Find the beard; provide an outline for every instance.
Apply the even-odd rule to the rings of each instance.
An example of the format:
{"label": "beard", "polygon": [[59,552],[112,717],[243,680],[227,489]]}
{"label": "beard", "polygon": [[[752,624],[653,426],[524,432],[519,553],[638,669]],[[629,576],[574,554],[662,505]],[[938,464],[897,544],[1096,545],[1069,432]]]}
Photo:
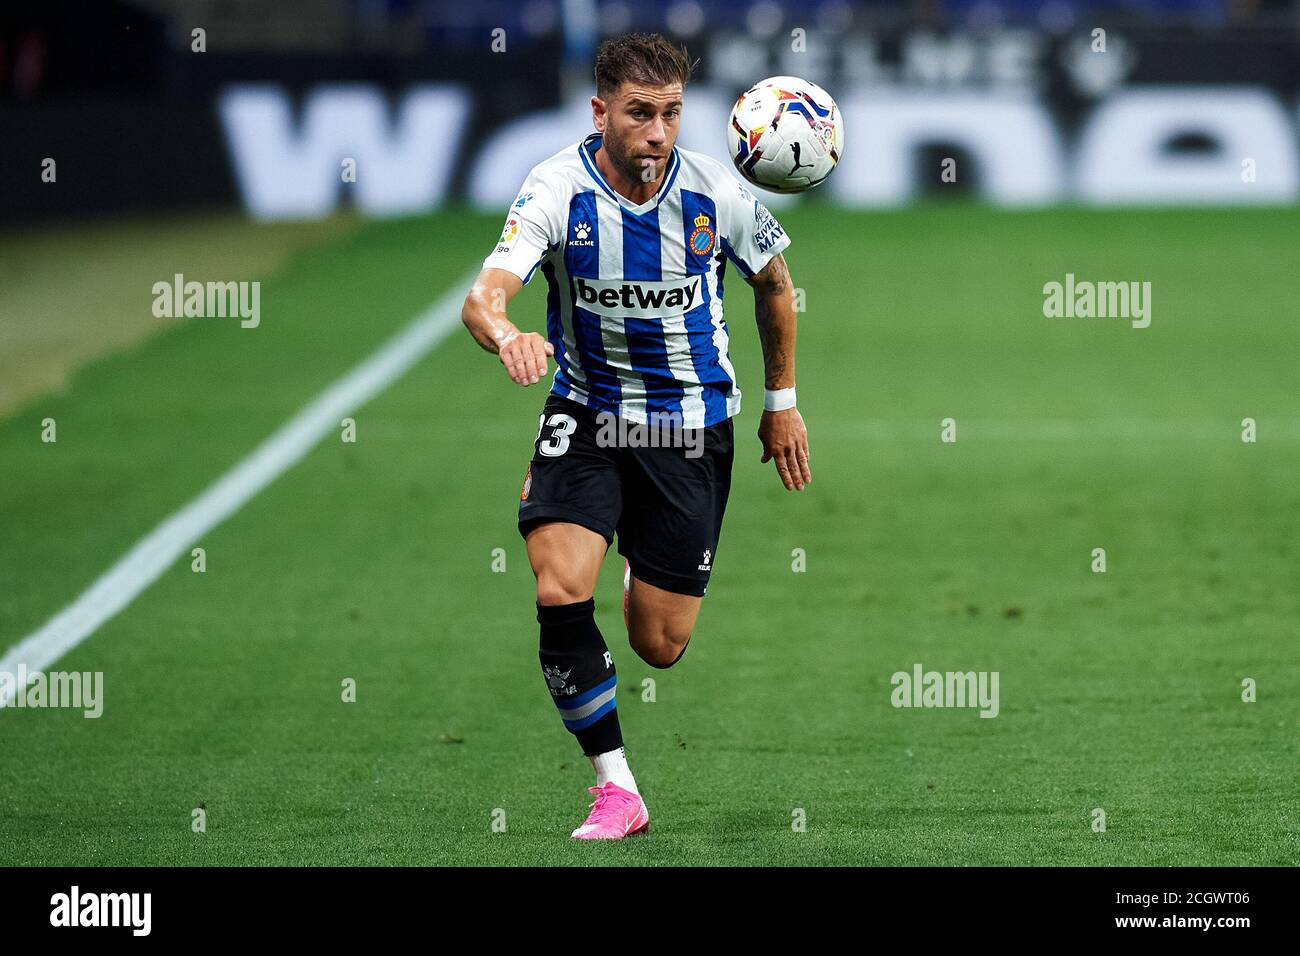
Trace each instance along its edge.
{"label": "beard", "polygon": [[652,182],[659,177],[659,169],[654,166],[654,175],[648,179],[644,178],[646,167],[640,159],[633,153],[633,147],[627,142],[616,137],[607,129],[603,135],[602,142],[603,146],[607,151],[610,162],[627,178],[634,181]]}

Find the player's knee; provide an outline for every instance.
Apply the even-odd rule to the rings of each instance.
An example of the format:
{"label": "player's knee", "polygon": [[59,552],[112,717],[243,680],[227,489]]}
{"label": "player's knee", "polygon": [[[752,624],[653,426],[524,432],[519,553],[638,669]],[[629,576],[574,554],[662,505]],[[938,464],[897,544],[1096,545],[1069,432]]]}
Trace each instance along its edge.
{"label": "player's knee", "polygon": [[570,577],[543,570],[537,574],[537,603],[543,606],[558,606],[576,603],[587,600],[593,595],[583,584]]}
{"label": "player's knee", "polygon": [[634,646],[638,654],[647,664],[658,669],[669,669],[680,660],[690,639],[690,634],[679,636],[661,632],[650,640],[637,642]]}
{"label": "player's knee", "polygon": [[656,650],[649,658],[645,658],[650,665],[658,669],[669,669],[677,663],[685,652],[686,647],[689,642],[689,637],[687,641],[677,644],[666,641],[659,644]]}

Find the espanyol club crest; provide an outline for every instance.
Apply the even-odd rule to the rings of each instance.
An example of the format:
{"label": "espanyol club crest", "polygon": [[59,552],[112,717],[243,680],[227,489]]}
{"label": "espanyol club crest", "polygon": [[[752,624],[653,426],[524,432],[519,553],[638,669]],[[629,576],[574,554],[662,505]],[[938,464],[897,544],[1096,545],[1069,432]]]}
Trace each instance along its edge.
{"label": "espanyol club crest", "polygon": [[695,227],[689,237],[688,244],[691,252],[700,256],[707,256],[711,252],[715,239],[715,233],[711,227],[708,215],[702,213],[693,220]]}

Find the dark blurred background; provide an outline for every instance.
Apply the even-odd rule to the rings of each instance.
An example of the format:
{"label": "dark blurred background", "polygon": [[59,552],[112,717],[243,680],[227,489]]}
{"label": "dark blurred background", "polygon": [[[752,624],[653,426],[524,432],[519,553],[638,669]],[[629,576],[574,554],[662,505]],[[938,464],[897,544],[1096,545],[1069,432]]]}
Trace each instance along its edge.
{"label": "dark blurred background", "polygon": [[[462,199],[485,208],[502,208],[529,167],[586,131],[592,53],[601,36],[633,30],[661,31],[684,43],[702,63],[688,105],[682,144],[722,156],[724,118],[736,95],[763,76],[795,73],[826,87],[843,108],[848,134],[845,165],[814,198],[854,206],[894,206],[931,192],[972,193],[1006,206],[1063,202],[1290,203],[1297,194],[1297,95],[1300,91],[1300,2],[1294,0],[927,0],[869,3],[756,0],[529,0],[523,3],[428,0],[309,0],[280,4],[249,0],[48,0],[4,4],[0,14],[0,222],[17,223],[131,210],[241,205],[260,219],[313,219],[350,206],[369,216],[417,212]],[[938,161],[952,155],[966,174],[945,185],[937,177]],[[58,190],[43,188],[42,162],[56,160]],[[356,183],[338,172],[347,159],[356,160]]]}

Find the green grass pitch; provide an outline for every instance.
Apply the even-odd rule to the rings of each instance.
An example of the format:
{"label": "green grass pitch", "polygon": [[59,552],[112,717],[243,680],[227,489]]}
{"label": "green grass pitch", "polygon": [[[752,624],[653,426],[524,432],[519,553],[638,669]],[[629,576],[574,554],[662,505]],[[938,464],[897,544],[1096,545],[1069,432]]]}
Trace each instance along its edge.
{"label": "green grass pitch", "polygon": [[[538,671],[531,577],[513,519],[544,388],[520,389],[461,331],[356,415],[357,443],[329,439],[205,539],[206,574],[183,561],[52,669],[104,672],[105,713],[0,709],[0,864],[869,864],[1294,865],[1300,858],[1300,390],[1294,258],[1300,211],[1005,212],[947,204],[884,214],[851,214],[810,206],[785,213],[792,275],[806,297],[797,351],[800,406],[809,427],[814,482],[804,495],[785,493],[755,440],[763,375],[748,287],[728,269],[727,316],[743,391],[733,490],[712,580],[690,652],[674,670],[654,671],[629,650],[621,624],[621,560],[611,552],[597,592],[598,619],[620,670],[619,711],[631,761],[653,817],[650,836],[615,844],[574,844],[567,833],[585,817],[591,770],[553,710]],[[500,217],[452,213],[372,225],[290,262],[262,286],[262,326],[243,331],[236,320],[197,319],[79,371],[66,393],[32,401],[0,427],[0,645],[7,648],[57,612],[132,545],[479,262],[494,240]],[[1000,672],[1000,715],[891,707],[890,675],[920,662],[926,669]],[[1043,284],[1066,277],[1152,282],[1152,323],[1043,317]],[[523,328],[543,328],[544,282],[534,282],[511,311]],[[40,421],[56,419],[58,443],[40,443]],[[942,419],[957,420],[957,442],[940,442]],[[1240,440],[1245,417],[1258,421],[1258,442]],[[1096,547],[1107,549],[1107,573],[1089,569]],[[343,679],[357,681],[357,702],[341,702]],[[1242,702],[1243,678],[1256,680],[1258,701]],[[208,831],[191,832],[192,810],[202,807]],[[506,572],[492,571],[494,548],[506,551]]]}

